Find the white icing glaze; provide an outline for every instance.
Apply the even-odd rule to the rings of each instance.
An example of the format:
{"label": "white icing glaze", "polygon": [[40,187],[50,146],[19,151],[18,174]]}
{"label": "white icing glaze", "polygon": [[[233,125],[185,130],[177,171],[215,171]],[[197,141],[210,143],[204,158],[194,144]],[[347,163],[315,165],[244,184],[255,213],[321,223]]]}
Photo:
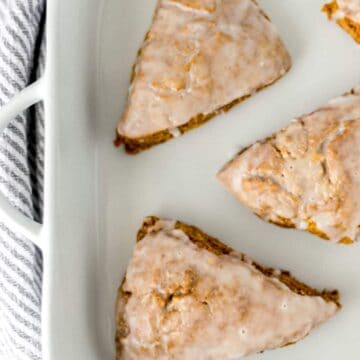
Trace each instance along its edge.
{"label": "white icing glaze", "polygon": [[337,3],[339,7],[339,10],[334,14],[334,18],[337,20],[346,17],[360,24],[360,0],[337,0]]}
{"label": "white icing glaze", "polygon": [[169,128],[169,131],[171,135],[175,138],[176,138],[182,135],[181,134],[181,133],[179,129],[175,127],[176,128]]}
{"label": "white icing glaze", "polygon": [[189,360],[210,359],[232,359],[265,350],[280,347],[299,340],[308,334],[310,330],[335,314],[338,307],[333,303],[326,302],[319,296],[299,296],[274,277],[266,277],[252,265],[252,260],[242,261],[243,255],[235,251],[227,255],[216,255],[193,244],[182,230],[174,230],[174,222],[160,221],[156,225],[156,233],[150,231],[136,246],[128,268],[123,290],[131,293],[126,305],[119,308],[129,326],[128,335],[122,339],[123,350],[120,359],[184,359]]}
{"label": "white icing glaze", "polygon": [[348,94],[331,101],[323,108],[295,120],[286,128],[267,141],[257,143],[238,156],[217,175],[220,181],[243,203],[261,216],[271,221],[280,222],[284,219],[288,219],[299,229],[307,228],[313,224],[332,241],[336,242],[346,238],[355,241],[360,229],[360,92],[358,88],[353,94]]}
{"label": "white icing glaze", "polygon": [[258,5],[252,0],[160,0],[154,18],[153,23],[135,67],[135,75],[129,95],[127,106],[118,127],[118,134],[133,138],[144,136],[169,128],[176,128],[186,123],[195,116],[201,114],[209,114],[234,100],[253,93],[258,89],[273,82],[285,73],[291,67],[291,59],[273,25],[266,19]]}

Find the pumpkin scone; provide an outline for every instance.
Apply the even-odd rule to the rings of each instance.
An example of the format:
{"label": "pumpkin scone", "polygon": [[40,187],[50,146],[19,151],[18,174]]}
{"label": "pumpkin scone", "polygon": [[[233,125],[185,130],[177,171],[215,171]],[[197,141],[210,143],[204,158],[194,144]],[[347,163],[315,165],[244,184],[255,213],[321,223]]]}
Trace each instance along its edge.
{"label": "pumpkin scone", "polygon": [[134,154],[175,137],[206,122],[212,117],[231,108],[257,91],[273,83],[287,72],[291,66],[291,58],[273,24],[254,0],[159,0],[151,26],[139,51],[133,69],[127,103],[117,129],[116,145],[124,144],[127,153]]}
{"label": "pumpkin scone", "polygon": [[348,244],[355,241],[360,231],[360,87],[330,102],[316,111],[293,120],[289,126],[270,137],[251,145],[239,154],[218,173],[218,178],[229,191],[241,202],[262,218],[278,225],[306,230],[330,241]]}
{"label": "pumpkin scone", "polygon": [[340,26],[353,37],[356,42],[360,44],[360,0],[335,0],[330,3],[324,5],[322,10],[327,13],[329,20],[335,20],[338,24]]}
{"label": "pumpkin scone", "polygon": [[155,217],[148,217],[145,221],[138,234],[137,242],[124,279],[118,293],[116,316],[117,326],[116,342],[117,348],[117,359],[170,359],[179,360],[232,359],[292,344],[303,338],[314,328],[334,315],[340,308],[338,291],[317,291],[293,278],[288,272],[265,268],[257,264],[243,254],[236,251],[198,229],[178,221],[163,220]]}

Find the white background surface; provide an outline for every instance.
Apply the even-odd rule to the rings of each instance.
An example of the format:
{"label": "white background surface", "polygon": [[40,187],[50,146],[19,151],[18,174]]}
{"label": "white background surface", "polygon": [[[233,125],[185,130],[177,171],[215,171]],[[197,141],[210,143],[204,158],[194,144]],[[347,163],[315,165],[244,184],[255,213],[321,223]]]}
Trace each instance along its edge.
{"label": "white background surface", "polygon": [[[63,69],[52,76],[57,79],[53,107],[58,139],[53,157],[58,165],[53,165],[52,194],[58,203],[51,212],[53,237],[46,281],[50,285],[45,293],[46,333],[46,351],[52,359],[97,359],[106,360],[114,358],[114,306],[116,293],[135,242],[135,234],[144,216],[152,214],[181,220],[193,224],[265,265],[290,270],[293,275],[315,287],[337,288],[341,291],[344,308],[339,314],[296,345],[250,357],[254,360],[356,359],[360,352],[360,244],[346,247],[330,244],[306,233],[279,228],[261,221],[227,193],[215,179],[215,174],[228,159],[241,148],[280,129],[294,117],[313,110],[330,99],[347,91],[360,81],[360,47],[320,12],[323,0],[259,0],[281,34],[293,58],[293,67],[287,75],[274,85],[203,126],[178,139],[131,157],[112,146],[116,126],[126,98],[131,67],[137,50],[150,23],[155,2],[147,0],[107,0],[98,8],[98,0],[80,0],[76,2],[64,1],[58,4],[59,32],[49,38],[59,44],[51,56],[50,70]],[[71,131],[63,127],[71,123]]]}

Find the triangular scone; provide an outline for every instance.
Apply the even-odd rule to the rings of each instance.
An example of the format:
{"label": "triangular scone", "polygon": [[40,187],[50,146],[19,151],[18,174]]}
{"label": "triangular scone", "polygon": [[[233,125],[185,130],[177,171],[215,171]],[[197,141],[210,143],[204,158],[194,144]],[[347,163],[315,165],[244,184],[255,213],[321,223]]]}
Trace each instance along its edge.
{"label": "triangular scone", "polygon": [[291,65],[291,59],[275,28],[254,0],[159,0],[152,25],[140,50],[134,66],[127,104],[117,129],[117,144],[124,143],[128,153],[136,153],[155,145],[166,141],[198,126],[219,113],[227,110],[234,105],[259,90],[272,83],[286,73]]}
{"label": "triangular scone", "polygon": [[294,343],[306,336],[312,329],[334,315],[340,307],[338,293],[326,291],[319,292],[296,280],[287,272],[263,268],[242,254],[232,249],[198,229],[180,222],[163,220],[149,216],[138,233],[138,240],[124,280],[119,290],[116,315],[117,321],[117,359],[172,359],[177,360],[232,359]]}
{"label": "triangular scone", "polygon": [[336,99],[314,112],[293,120],[289,126],[271,137],[256,143],[239,154],[219,172],[218,177],[225,187],[243,203],[264,219],[282,226],[293,227],[309,231],[334,242],[351,243],[355,241],[360,231],[360,88]]}
{"label": "triangular scone", "polygon": [[333,19],[359,43],[360,43],[360,0],[335,0],[330,3],[323,6],[323,11],[327,13],[329,19]]}

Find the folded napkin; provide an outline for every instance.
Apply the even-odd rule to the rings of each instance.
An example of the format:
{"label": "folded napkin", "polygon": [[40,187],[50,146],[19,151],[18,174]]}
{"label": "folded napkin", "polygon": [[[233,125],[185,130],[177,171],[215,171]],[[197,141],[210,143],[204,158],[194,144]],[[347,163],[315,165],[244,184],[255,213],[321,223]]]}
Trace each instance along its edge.
{"label": "folded napkin", "polygon": [[[42,257],[41,252],[28,240],[16,234],[0,218],[0,360],[41,359],[41,315]],[[41,222],[42,208],[44,126],[43,107],[39,104],[16,117],[0,137],[0,190],[8,199],[10,203],[32,219]],[[6,103],[17,93],[40,75],[44,67],[44,44],[45,0],[0,0],[0,107]]]}

